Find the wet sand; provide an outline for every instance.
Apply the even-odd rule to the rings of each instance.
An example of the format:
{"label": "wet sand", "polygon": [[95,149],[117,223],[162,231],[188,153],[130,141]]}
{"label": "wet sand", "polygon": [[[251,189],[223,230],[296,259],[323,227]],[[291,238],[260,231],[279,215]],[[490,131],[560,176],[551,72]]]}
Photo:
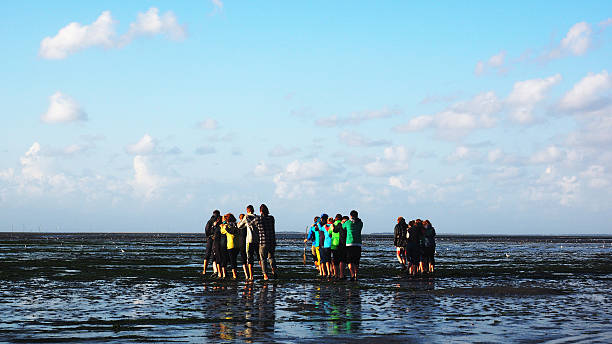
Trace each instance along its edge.
{"label": "wet sand", "polygon": [[281,278],[276,281],[247,283],[241,279],[221,281],[201,276],[204,238],[199,234],[71,234],[0,233],[0,340],[8,342],[211,342],[228,341],[251,342],[361,342],[365,343],[424,342],[547,342],[555,343],[612,342],[612,237],[541,237],[441,236],[437,242],[437,273],[417,278],[406,277],[399,269],[390,236],[365,236],[361,276],[358,282],[325,280],[318,278],[311,264],[302,265],[303,246],[300,235],[281,235],[277,252]]}

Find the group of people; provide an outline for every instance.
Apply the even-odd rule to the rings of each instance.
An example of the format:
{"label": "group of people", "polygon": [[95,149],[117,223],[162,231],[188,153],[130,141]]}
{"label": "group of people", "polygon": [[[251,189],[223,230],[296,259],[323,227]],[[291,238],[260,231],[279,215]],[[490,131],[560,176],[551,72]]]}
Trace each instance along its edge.
{"label": "group of people", "polygon": [[330,278],[345,279],[345,267],[348,267],[351,281],[358,279],[359,264],[361,256],[361,246],[362,244],[361,235],[363,224],[356,210],[350,211],[350,217],[337,214],[333,217],[323,214],[314,218],[314,223],[308,228],[307,237],[304,242],[312,241],[311,251],[314,264],[318,271],[320,276]]}
{"label": "group of people", "polygon": [[[252,205],[246,206],[246,214],[240,214],[238,220],[231,212],[221,216],[220,210],[215,210],[205,226],[206,249],[203,267],[204,276],[210,262],[215,277],[221,279],[228,278],[231,270],[231,278],[237,279],[238,257],[240,255],[245,280],[254,281],[253,268],[255,260],[259,260],[264,281],[278,276],[275,255],[276,243],[275,220],[264,203],[259,207],[260,215],[256,215]],[[361,255],[363,223],[356,210],[352,210],[348,216],[337,214],[333,217],[323,214],[314,218],[313,224],[309,226],[303,243],[312,242],[311,251],[314,265],[321,277],[346,279],[345,271],[348,267],[348,277],[352,280],[357,280]],[[398,217],[394,232],[394,244],[397,258],[403,269],[411,275],[422,273],[433,273],[435,264],[435,230],[429,220],[418,219],[407,222],[403,217]]]}
{"label": "group of people", "polygon": [[[240,254],[245,280],[253,282],[253,267],[256,257],[259,259],[264,280],[277,277],[277,270],[275,258],[276,239],[275,228],[275,220],[265,204],[260,204],[260,215],[255,215],[253,205],[246,206],[246,214],[240,214],[238,220],[231,212],[221,216],[220,210],[214,210],[213,214],[206,224],[205,228],[206,242],[206,249],[203,267],[203,274],[205,275],[208,264],[212,263],[213,274],[220,279],[228,278],[228,269],[231,269],[232,278],[236,280],[238,267],[237,260]],[[271,271],[271,276],[267,272],[266,259]]]}
{"label": "group of people", "polygon": [[411,275],[415,275],[419,273],[433,273],[435,264],[435,240],[436,232],[428,219],[423,221],[420,219],[412,220],[407,223],[403,217],[398,217],[394,232],[394,245],[396,248],[397,259],[405,270]]}

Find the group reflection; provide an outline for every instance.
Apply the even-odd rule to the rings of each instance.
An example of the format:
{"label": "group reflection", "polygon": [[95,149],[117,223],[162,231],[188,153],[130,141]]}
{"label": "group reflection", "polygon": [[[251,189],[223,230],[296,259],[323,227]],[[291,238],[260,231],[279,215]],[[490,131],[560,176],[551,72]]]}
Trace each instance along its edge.
{"label": "group reflection", "polygon": [[228,341],[239,338],[246,342],[265,336],[272,336],[275,330],[276,314],[275,306],[276,302],[276,284],[267,282],[254,288],[253,283],[244,283],[244,285],[222,285],[204,286],[205,295],[204,316],[207,320],[217,320],[211,322],[211,329],[206,331],[206,338]]}
{"label": "group reflection", "polygon": [[334,285],[323,284],[313,287],[313,300],[315,308],[325,320],[315,325],[319,332],[331,334],[351,334],[360,332],[362,316],[361,303],[361,292],[359,286],[342,284]]}

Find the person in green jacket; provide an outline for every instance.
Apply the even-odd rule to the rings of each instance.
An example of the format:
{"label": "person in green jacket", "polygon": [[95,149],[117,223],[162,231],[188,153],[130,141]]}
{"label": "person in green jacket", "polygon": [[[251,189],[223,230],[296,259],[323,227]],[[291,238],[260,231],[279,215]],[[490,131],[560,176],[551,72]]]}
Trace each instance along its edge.
{"label": "person in green jacket", "polygon": [[361,244],[362,246],[361,234],[363,226],[363,222],[359,219],[357,210],[352,210],[350,213],[350,219],[343,224],[343,228],[346,229],[347,234],[346,241],[346,249],[348,266],[351,277],[351,280],[357,280],[358,276],[359,265],[361,254]]}
{"label": "person in green jacket", "polygon": [[332,243],[331,250],[332,248],[332,259],[335,273],[335,277],[342,279],[344,278],[344,263],[346,259],[346,231],[342,227],[342,218],[343,218],[341,214],[336,214],[333,224]]}

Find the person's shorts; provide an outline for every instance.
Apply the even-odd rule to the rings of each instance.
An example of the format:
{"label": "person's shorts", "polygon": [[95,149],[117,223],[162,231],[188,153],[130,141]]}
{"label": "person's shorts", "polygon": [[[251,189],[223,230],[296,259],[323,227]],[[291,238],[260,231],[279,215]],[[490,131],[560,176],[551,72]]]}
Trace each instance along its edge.
{"label": "person's shorts", "polygon": [[331,262],[331,249],[329,248],[321,248],[319,249],[320,253],[320,262],[323,263],[327,263]]}
{"label": "person's shorts", "polygon": [[342,262],[345,262],[346,260],[346,248],[344,247],[337,247],[337,249],[333,250],[332,251],[332,260],[335,265],[337,265]]}
{"label": "person's shorts", "polygon": [[347,246],[346,249],[346,253],[347,263],[351,264],[355,264],[358,265],[361,257],[361,246]]}
{"label": "person's shorts", "polygon": [[406,256],[406,252],[404,247],[396,247],[396,253],[401,256],[404,257]]}
{"label": "person's shorts", "polygon": [[423,254],[424,258],[430,260],[428,261],[433,261],[434,259],[435,251],[435,247],[425,247],[423,250]]}

